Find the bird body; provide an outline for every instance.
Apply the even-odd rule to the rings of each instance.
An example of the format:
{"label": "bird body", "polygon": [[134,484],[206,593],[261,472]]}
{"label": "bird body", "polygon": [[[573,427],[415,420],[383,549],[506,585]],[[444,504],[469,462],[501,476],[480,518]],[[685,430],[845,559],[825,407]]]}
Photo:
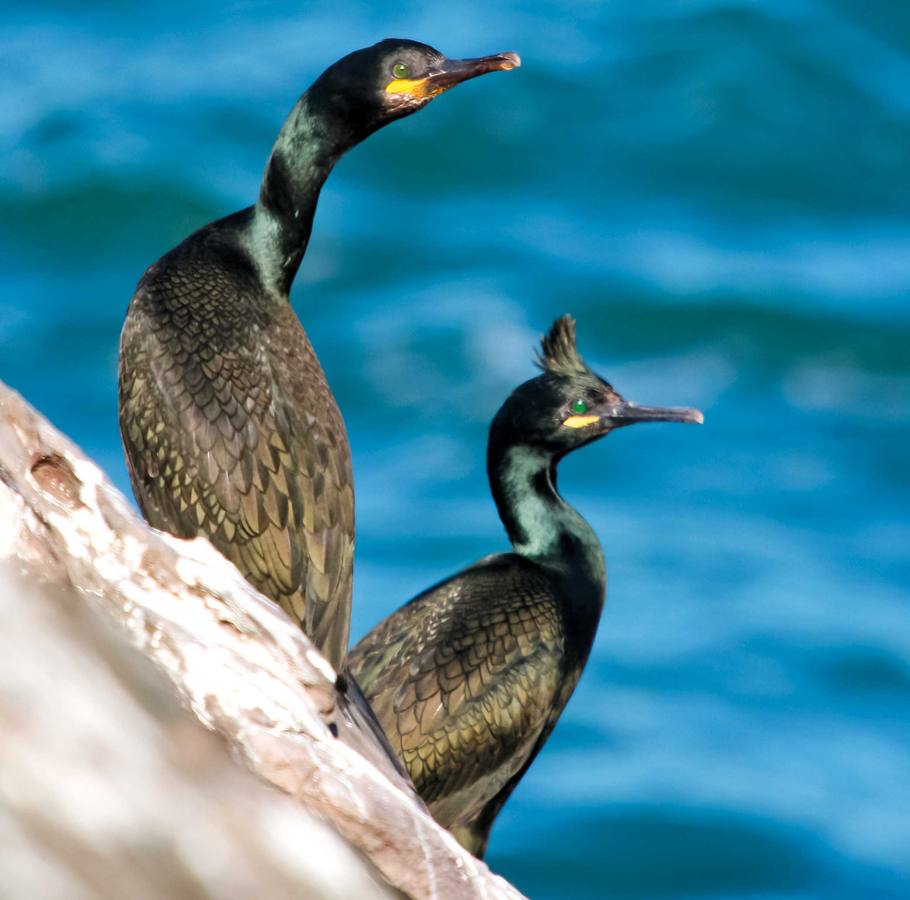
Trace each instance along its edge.
{"label": "bird body", "polygon": [[514,53],[463,61],[447,59],[434,49],[412,41],[388,40],[345,57],[325,71],[293,107],[271,151],[256,204],[201,228],[151,266],[142,277],[129,307],[121,338],[119,377],[119,418],[130,478],[139,506],[153,526],[181,537],[206,536],[260,590],[283,607],[303,628],[338,669],[347,649],[352,584],[354,505],[350,451],[342,418],[312,346],[289,303],[289,291],[308,244],[319,192],[340,155],[386,124],[422,108],[433,96],[469,77],[519,65]]}
{"label": "bird body", "polygon": [[340,663],[347,646],[354,521],[353,481],[344,423],[310,343],[290,305],[269,299],[247,258],[221,227],[207,229],[180,245],[146,273],[135,294],[123,333],[120,388],[124,438],[134,492],[149,522],[180,537],[205,536],[238,566],[251,583],[294,616],[333,663]]}
{"label": "bird body", "polygon": [[349,667],[434,817],[476,855],[483,855],[494,818],[551,733],[578,682],[592,647],[605,598],[606,572],[600,543],[588,522],[558,494],[556,466],[564,455],[624,424],[644,419],[700,422],[697,411],[638,407],[623,400],[609,385],[589,370],[575,349],[574,323],[567,317],[557,321],[543,345],[544,374],[518,388],[494,418],[488,449],[488,472],[493,495],[514,552],[489,556],[424,592],[378,625],[350,652]]}
{"label": "bird body", "polygon": [[[391,725],[386,732],[433,816],[478,855],[486,842],[486,827],[507,797],[502,792],[517,779],[549,735],[581,676],[602,609],[603,592],[595,587],[584,606],[571,603],[567,575],[513,554],[502,554],[486,558],[421,595],[386,620],[352,651],[351,668],[380,722]],[[567,636],[576,634],[583,638],[576,642]]]}

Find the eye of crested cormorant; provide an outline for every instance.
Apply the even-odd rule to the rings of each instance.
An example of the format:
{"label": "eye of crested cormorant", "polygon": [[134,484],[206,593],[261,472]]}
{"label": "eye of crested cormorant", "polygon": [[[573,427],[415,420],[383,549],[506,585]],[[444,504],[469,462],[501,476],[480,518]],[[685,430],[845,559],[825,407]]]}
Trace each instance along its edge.
{"label": "eye of crested cormorant", "polygon": [[571,411],[576,414],[582,414],[587,411],[588,407],[585,401],[581,399],[576,399],[571,406]]}
{"label": "eye of crested cormorant", "polygon": [[408,78],[410,72],[408,65],[402,62],[396,62],[392,68],[392,73],[395,78],[400,79]]}

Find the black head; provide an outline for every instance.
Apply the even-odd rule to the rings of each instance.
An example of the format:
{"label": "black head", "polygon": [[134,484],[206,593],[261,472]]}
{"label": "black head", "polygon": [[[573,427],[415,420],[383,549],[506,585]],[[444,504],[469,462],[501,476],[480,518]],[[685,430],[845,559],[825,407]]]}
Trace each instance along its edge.
{"label": "black head", "polygon": [[415,112],[440,93],[466,80],[490,72],[513,69],[520,66],[520,57],[510,52],[472,59],[450,60],[431,46],[407,39],[386,39],[372,46],[351,53],[329,67],[315,82],[308,93],[325,112],[335,111],[364,136],[389,122]]}
{"label": "black head", "polygon": [[491,441],[534,446],[553,454],[556,458],[608,434],[615,428],[646,421],[665,421],[701,424],[704,418],[699,410],[684,408],[645,407],[627,401],[606,381],[592,371],[577,350],[575,324],[571,316],[563,316],[554,323],[547,335],[543,337],[537,362],[543,374],[522,384],[509,397],[494,418],[490,437]]}

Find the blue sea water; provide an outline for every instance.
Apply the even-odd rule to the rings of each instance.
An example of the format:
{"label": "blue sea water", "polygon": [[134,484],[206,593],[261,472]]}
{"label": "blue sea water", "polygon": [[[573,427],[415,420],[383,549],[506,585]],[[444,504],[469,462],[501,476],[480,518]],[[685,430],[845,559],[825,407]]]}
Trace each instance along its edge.
{"label": "blue sea water", "polygon": [[563,462],[560,487],[603,537],[610,575],[609,597],[591,662],[554,736],[499,818],[488,862],[533,898],[892,898],[910,896],[910,129],[910,6],[903,0],[616,0],[612,2],[409,4],[208,2],[139,4],[57,2],[3,5],[0,60],[0,375],[66,431],[128,492],[116,420],[116,353],[125,307],[144,268],[197,226],[252,202],[271,141],[298,93],[336,56],[389,35],[415,37],[458,56],[516,49],[522,69],[469,83],[374,137],[342,160],[323,193],[310,249],[292,295],[344,410],[354,451],[358,522],[354,638],[426,585],[506,543],[484,480],[485,433],[490,418],[511,388],[532,374],[532,346],[556,315],[573,312],[586,356],[632,400],[702,407],[706,425],[629,428]]}

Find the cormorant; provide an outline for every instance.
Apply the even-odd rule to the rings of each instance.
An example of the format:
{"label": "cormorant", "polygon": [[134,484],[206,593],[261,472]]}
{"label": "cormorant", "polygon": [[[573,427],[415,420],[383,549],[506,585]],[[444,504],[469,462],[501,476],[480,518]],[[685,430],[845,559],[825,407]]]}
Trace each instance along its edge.
{"label": "cormorant", "polygon": [[443,91],[472,77],[521,65],[517,54],[507,53],[467,60],[449,60],[431,46],[393,38],[350,54],[329,67],[300,98],[283,125],[269,157],[256,204],[201,228],[146,270],[131,301],[121,337],[119,383],[119,419],[131,482],[137,501],[151,525],[181,537],[206,536],[260,590],[282,606],[302,626],[337,670],[347,650],[351,596],[354,514],[350,452],[344,424],[315,353],[289,303],[289,289],[305,252],[321,187],[340,155],[383,126],[418,110]]}
{"label": "cormorant", "polygon": [[605,598],[605,566],[601,546],[591,526],[557,493],[556,466],[565,455],[626,425],[646,421],[703,422],[702,413],[693,409],[643,407],[629,402],[587,366],[577,350],[574,319],[566,316],[556,321],[543,342],[538,362],[544,373],[516,388],[497,413],[490,428],[487,463],[491,490],[514,552],[490,555],[425,591],[378,625],[349,653],[348,665],[433,816],[475,855],[483,856],[493,820],[547,739],[577,683],[592,646]]}

